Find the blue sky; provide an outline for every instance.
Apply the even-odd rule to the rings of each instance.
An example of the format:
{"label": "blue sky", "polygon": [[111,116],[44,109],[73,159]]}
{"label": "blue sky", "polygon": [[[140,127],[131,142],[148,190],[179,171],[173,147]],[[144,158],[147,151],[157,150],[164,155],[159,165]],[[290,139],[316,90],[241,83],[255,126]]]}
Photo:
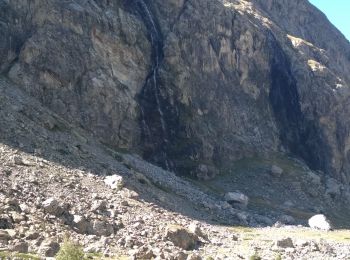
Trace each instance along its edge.
{"label": "blue sky", "polygon": [[326,14],[328,18],[345,36],[350,42],[350,0],[309,0],[309,1],[324,13]]}

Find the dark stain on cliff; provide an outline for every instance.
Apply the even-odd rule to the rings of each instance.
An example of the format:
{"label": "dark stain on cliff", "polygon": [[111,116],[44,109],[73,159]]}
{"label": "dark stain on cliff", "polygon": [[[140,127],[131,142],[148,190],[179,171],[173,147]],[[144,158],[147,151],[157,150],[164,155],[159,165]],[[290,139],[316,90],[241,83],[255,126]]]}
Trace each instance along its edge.
{"label": "dark stain on cliff", "polygon": [[177,138],[180,123],[176,103],[170,101],[169,91],[165,90],[165,85],[159,76],[159,70],[164,58],[163,47],[163,36],[157,20],[152,11],[152,7],[149,2],[141,0],[135,0],[129,4],[144,23],[148,31],[148,36],[152,46],[152,67],[147,77],[141,92],[138,97],[138,101],[140,105],[140,121],[142,133],[141,137],[142,141],[143,156],[144,158],[161,166],[166,169],[174,170],[175,165],[172,159],[172,146]]}
{"label": "dark stain on cliff", "polygon": [[328,172],[332,171],[330,165],[329,158],[332,158],[328,151],[332,150],[327,145],[321,129],[315,119],[308,119],[301,109],[297,83],[291,71],[291,65],[282,48],[272,36],[269,43],[269,47],[271,55],[270,63],[271,69],[271,87],[269,97],[274,114],[279,127],[281,143],[288,148],[290,152],[304,159],[313,170],[322,170]]}

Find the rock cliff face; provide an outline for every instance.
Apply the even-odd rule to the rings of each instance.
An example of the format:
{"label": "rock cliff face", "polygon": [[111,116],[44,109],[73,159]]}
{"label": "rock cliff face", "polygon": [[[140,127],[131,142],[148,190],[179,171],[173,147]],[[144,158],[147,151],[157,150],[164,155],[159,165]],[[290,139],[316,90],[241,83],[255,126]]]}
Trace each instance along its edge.
{"label": "rock cliff face", "polygon": [[289,152],[305,160],[311,168],[322,171],[348,183],[350,179],[349,97],[350,71],[350,44],[328,21],[325,16],[305,0],[292,1],[282,0],[153,0],[99,0],[71,0],[67,1],[49,0],[0,0],[0,72],[18,84],[48,107],[68,120],[89,130],[102,141],[113,146],[141,153],[146,159],[183,174],[192,174],[204,178],[213,176],[227,163],[243,157],[272,152]]}

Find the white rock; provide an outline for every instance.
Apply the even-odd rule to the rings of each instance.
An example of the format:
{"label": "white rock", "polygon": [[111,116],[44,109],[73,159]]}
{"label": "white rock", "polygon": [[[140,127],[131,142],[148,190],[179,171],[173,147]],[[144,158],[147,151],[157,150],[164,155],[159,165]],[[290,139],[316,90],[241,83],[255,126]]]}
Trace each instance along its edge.
{"label": "white rock", "polygon": [[113,175],[105,177],[104,181],[106,185],[110,187],[112,189],[118,189],[118,190],[122,188],[124,184],[124,181],[122,176],[116,175]]}
{"label": "white rock", "polygon": [[308,220],[308,223],[310,227],[316,229],[325,230],[327,231],[332,229],[330,222],[323,214],[317,214],[319,215],[315,215]]}

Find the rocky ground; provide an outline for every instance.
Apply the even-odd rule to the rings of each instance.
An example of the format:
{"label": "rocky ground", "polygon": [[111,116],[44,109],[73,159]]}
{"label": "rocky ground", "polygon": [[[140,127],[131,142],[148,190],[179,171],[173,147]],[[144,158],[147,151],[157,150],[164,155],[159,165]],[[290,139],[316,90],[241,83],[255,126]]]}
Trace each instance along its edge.
{"label": "rocky ground", "polygon": [[[185,180],[146,162],[136,155],[128,154],[113,150],[99,143],[80,128],[72,126],[25,94],[12,83],[1,77],[0,85],[0,259],[35,259],[55,256],[64,238],[68,237],[82,246],[88,257],[98,259],[118,259],[122,258],[147,259],[258,259],[314,259],[350,259],[350,232],[345,230],[329,231],[315,231],[297,224],[305,224],[306,219],[289,216],[279,209],[270,209],[268,214],[256,207],[253,201],[248,203],[248,207],[226,203],[224,193],[228,191],[227,180],[223,179],[225,185],[213,187],[214,183]],[[347,186],[326,185],[330,181],[320,177],[317,192],[323,192],[331,204],[333,199],[346,194]],[[288,169],[280,170],[277,166],[269,170],[269,174],[275,174],[277,179],[285,172],[289,173]],[[247,190],[240,190],[249,196],[255,195]],[[302,195],[297,203],[305,199]],[[253,191],[257,192],[256,187],[251,186]],[[232,184],[231,188],[235,191],[236,187]],[[214,188],[223,190],[214,192]],[[338,187],[331,192],[330,188]]]}

